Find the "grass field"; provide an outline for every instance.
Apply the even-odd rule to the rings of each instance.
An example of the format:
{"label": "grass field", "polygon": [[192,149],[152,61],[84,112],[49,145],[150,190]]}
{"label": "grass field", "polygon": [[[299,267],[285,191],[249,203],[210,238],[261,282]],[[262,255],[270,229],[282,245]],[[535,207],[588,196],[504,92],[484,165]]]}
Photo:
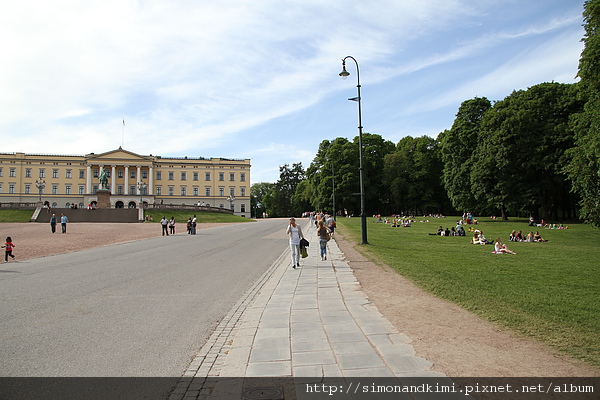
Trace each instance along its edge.
{"label": "grass field", "polygon": [[[596,366],[600,366],[600,231],[584,224],[570,224],[568,229],[549,229],[529,227],[526,220],[513,218],[509,222],[481,218],[477,227],[492,241],[499,237],[518,255],[492,254],[493,245],[471,245],[472,232],[465,237],[444,237],[428,234],[435,233],[440,225],[450,228],[455,225],[459,217],[448,217],[443,219],[429,218],[429,222],[421,222],[424,218],[417,218],[410,228],[392,227],[368,218],[368,245],[358,245],[358,249],[371,258],[386,264],[434,295],[452,301],[481,316],[519,333],[542,341],[562,351]],[[547,243],[508,242],[508,237],[513,228],[525,232],[538,230]],[[338,225],[354,242],[360,243],[360,218],[338,218]]]}
{"label": "grass field", "polygon": [[[159,222],[164,214],[168,218],[174,217],[178,224],[185,224],[188,218],[196,214],[199,222],[202,223],[221,223],[244,222],[249,222],[254,220],[246,218],[224,213],[199,212],[183,211],[149,210],[145,210],[145,215],[151,215],[154,222]],[[34,210],[0,210],[0,223],[17,222],[28,222],[33,214]]]}

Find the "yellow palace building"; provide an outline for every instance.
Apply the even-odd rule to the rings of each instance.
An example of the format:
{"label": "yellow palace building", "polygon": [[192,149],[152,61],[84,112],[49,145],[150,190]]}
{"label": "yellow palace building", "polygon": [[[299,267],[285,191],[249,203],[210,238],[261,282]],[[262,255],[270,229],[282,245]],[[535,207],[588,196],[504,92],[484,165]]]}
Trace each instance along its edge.
{"label": "yellow palace building", "polygon": [[141,203],[144,207],[194,205],[232,209],[236,215],[250,216],[250,159],[168,157],[139,155],[121,148],[100,154],[74,155],[50,155],[18,153],[0,153],[0,203],[23,203],[48,202],[52,208],[86,207],[97,203],[97,192],[101,187],[99,178],[104,171],[108,178],[106,189],[111,193],[110,200],[112,208],[138,208]]}

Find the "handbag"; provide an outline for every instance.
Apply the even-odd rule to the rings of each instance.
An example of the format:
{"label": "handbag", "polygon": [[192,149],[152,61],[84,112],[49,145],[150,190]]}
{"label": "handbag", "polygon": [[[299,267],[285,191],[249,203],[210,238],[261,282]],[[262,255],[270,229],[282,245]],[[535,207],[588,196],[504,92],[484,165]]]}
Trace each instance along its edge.
{"label": "handbag", "polygon": [[330,241],[331,237],[330,233],[328,231],[326,235],[326,240],[329,241]]}
{"label": "handbag", "polygon": [[309,242],[305,238],[301,238],[300,243],[300,247],[301,249],[307,247],[309,247]]}
{"label": "handbag", "polygon": [[301,258],[305,258],[309,256],[308,255],[307,251],[305,247],[303,247],[303,249],[302,247],[300,251],[301,253]]}

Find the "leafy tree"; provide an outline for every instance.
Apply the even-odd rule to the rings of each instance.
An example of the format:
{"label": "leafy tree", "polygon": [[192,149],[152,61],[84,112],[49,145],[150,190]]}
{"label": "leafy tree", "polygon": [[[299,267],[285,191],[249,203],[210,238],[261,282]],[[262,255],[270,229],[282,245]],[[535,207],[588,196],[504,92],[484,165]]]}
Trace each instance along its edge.
{"label": "leafy tree", "polygon": [[299,184],[306,179],[304,170],[301,163],[294,163],[291,167],[287,164],[280,166],[280,179],[275,183],[275,187],[270,193],[270,201],[271,201],[269,214],[275,217],[290,216],[296,215],[299,211],[294,209],[292,202],[293,197]]}
{"label": "leafy tree", "polygon": [[580,84],[587,99],[583,112],[573,117],[572,121],[575,133],[575,148],[569,152],[571,160],[565,170],[573,184],[573,190],[581,196],[581,217],[600,228],[600,0],[589,0],[584,3],[584,22],[585,34],[583,39],[584,45],[580,60],[578,75],[581,79]]}
{"label": "leafy tree", "polygon": [[482,205],[476,201],[472,190],[470,177],[473,166],[473,159],[474,151],[479,144],[479,137],[483,115],[492,108],[491,102],[485,97],[477,98],[464,101],[459,108],[451,129],[443,132],[437,137],[440,143],[443,171],[443,183],[452,204],[456,210],[482,212]]}
{"label": "leafy tree", "polygon": [[251,186],[250,190],[251,208],[256,210],[255,218],[261,216],[263,212],[266,212],[267,208],[265,204],[264,200],[268,193],[275,188],[275,184],[267,182],[259,182],[261,183],[256,183]]}
{"label": "leafy tree", "polygon": [[391,195],[390,199],[391,212],[397,213],[402,212],[415,214],[434,213],[443,212],[444,208],[448,206],[448,199],[442,187],[441,177],[442,171],[439,143],[435,139],[425,136],[414,138],[408,136],[399,141],[394,152],[386,155],[384,162],[384,181]]}
{"label": "leafy tree", "polygon": [[534,214],[541,208],[542,218],[559,218],[559,210],[563,216],[568,216],[571,200],[568,194],[570,187],[561,172],[566,163],[565,151],[573,146],[573,134],[568,124],[571,115],[581,110],[582,104],[577,95],[578,85],[551,83],[543,83],[524,90],[514,92],[485,113],[482,121],[479,142],[474,154],[473,165],[470,176],[473,193],[477,199],[500,209],[504,219],[507,210],[524,211]]}

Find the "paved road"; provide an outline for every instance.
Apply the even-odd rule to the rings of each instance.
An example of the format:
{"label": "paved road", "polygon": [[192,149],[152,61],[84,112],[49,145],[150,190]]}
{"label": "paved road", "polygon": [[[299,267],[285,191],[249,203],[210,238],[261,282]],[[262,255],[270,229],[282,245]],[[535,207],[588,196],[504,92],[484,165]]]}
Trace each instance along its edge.
{"label": "paved road", "polygon": [[219,321],[286,248],[285,221],[267,220],[253,223],[231,225],[202,230],[195,236],[185,234],[139,241],[7,264],[0,267],[0,376],[46,376],[125,377],[148,376],[180,377]]}

